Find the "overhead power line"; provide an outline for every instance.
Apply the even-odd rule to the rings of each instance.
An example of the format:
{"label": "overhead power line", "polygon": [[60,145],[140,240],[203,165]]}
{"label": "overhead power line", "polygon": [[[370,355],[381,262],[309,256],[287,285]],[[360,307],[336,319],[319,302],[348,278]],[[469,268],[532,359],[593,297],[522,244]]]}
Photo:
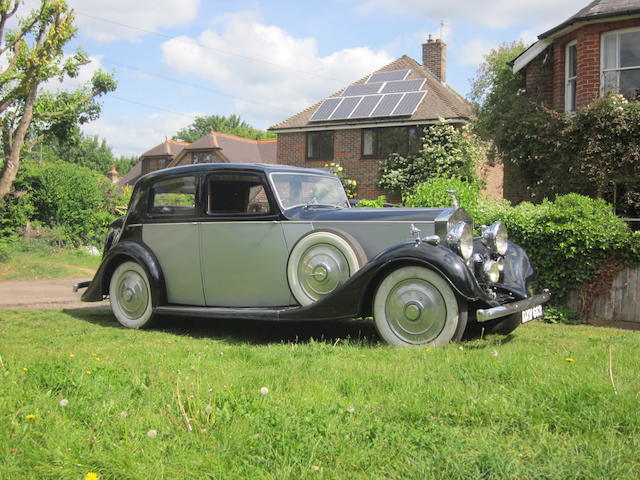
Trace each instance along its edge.
{"label": "overhead power line", "polygon": [[342,85],[350,82],[346,80],[340,80],[313,72],[311,72],[286,65],[279,64],[268,60],[252,57],[238,53],[216,48],[202,43],[195,40],[184,40],[168,35],[115,21],[75,10],[75,13],[85,17],[90,18],[107,23],[138,31],[163,38],[180,42],[191,45],[197,45],[204,49],[229,56],[233,56],[255,62],[269,65],[299,73],[320,78],[338,83]]}

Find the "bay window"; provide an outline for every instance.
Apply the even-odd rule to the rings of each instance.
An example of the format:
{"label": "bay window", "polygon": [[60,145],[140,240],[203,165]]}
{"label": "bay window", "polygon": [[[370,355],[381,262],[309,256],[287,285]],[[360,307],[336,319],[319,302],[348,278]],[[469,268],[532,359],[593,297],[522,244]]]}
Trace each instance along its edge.
{"label": "bay window", "polygon": [[608,32],[602,35],[601,60],[601,95],[611,92],[619,93],[630,99],[640,98],[640,28],[612,32]]}

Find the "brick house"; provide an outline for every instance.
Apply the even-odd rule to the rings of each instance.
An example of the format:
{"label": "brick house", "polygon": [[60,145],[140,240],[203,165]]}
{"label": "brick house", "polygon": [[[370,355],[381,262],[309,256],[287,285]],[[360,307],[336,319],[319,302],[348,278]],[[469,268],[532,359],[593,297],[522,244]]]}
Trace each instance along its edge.
{"label": "brick house", "polygon": [[254,140],[212,131],[211,133],[191,143],[167,139],[141,155],[140,160],[129,172],[117,182],[121,185],[131,185],[141,176],[156,170],[171,167],[196,163],[276,163],[276,140]]}
{"label": "brick house", "polygon": [[272,126],[269,130],[277,133],[277,163],[305,167],[317,168],[334,161],[343,166],[348,177],[357,181],[357,198],[373,198],[385,193],[376,186],[380,162],[391,153],[407,154],[417,152],[420,148],[421,128],[443,119],[458,125],[467,123],[472,113],[470,104],[446,84],[446,45],[443,41],[429,39],[423,46],[423,65],[407,56],[403,56],[358,81],[284,121]]}
{"label": "brick house", "polygon": [[[578,109],[611,92],[618,92],[630,99],[640,97],[640,0],[596,0],[557,26],[539,35],[537,41],[511,62],[514,72],[524,72],[527,95],[558,111],[564,111],[570,116]],[[505,160],[503,189],[505,198],[513,202],[529,200],[525,183],[518,167]]]}
{"label": "brick house", "polygon": [[559,111],[573,112],[609,92],[618,92],[629,98],[638,98],[640,94],[640,0],[595,0],[565,21],[538,36],[538,40],[512,62],[514,72],[524,71],[527,92]]}

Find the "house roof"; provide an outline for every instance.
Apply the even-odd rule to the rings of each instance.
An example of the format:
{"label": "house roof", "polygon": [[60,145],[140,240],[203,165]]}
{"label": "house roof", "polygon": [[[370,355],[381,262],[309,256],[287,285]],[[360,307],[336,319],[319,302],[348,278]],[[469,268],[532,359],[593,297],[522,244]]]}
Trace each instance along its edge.
{"label": "house roof", "polygon": [[249,139],[228,134],[212,131],[211,133],[197,140],[184,148],[171,164],[178,164],[181,158],[189,152],[197,151],[216,150],[220,150],[231,162],[242,163],[263,163],[270,164],[277,163],[276,156],[276,139],[260,140]]}
{"label": "house roof", "polygon": [[187,142],[182,142],[166,138],[163,142],[159,144],[142,154],[141,157],[175,156],[181,152],[186,146],[191,145]]}
{"label": "house roof", "polygon": [[587,22],[600,21],[611,18],[622,17],[640,14],[640,0],[595,0],[563,22],[538,36],[538,41],[533,44],[509,63],[513,68],[514,72],[517,72],[525,67],[551,44],[556,37],[575,29]]}
{"label": "house roof", "polygon": [[565,28],[579,22],[622,16],[626,16],[640,13],[640,0],[595,0],[572,16],[557,26],[539,35],[538,39],[544,39]]}
{"label": "house roof", "polygon": [[[388,117],[380,118],[352,119],[336,121],[325,121],[309,123],[309,119],[324,99],[311,106],[305,110],[269,128],[273,131],[302,130],[316,130],[341,126],[348,126],[352,128],[361,128],[365,125],[403,124],[432,123],[441,118],[466,122],[472,114],[471,105],[460,95],[451,88],[438,80],[432,72],[411,58],[405,55],[372,73],[396,70],[410,70],[407,79],[413,79],[426,78],[423,88],[427,93],[413,115],[405,117]],[[353,84],[364,84],[370,75],[367,75]],[[343,89],[326,98],[338,97],[345,90]]]}

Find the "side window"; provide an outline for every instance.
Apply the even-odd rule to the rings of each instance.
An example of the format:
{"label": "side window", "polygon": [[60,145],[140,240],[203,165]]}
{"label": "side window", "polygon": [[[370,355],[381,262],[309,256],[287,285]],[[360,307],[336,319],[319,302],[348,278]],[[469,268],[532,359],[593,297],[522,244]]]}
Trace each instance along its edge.
{"label": "side window", "polygon": [[225,214],[238,215],[262,215],[272,213],[273,210],[266,193],[262,179],[258,175],[245,173],[218,173],[207,178],[208,192],[208,214],[217,215]]}
{"label": "side window", "polygon": [[151,208],[150,213],[154,216],[193,216],[195,213],[196,189],[196,179],[192,176],[186,177],[172,178],[156,182],[151,189]]}

